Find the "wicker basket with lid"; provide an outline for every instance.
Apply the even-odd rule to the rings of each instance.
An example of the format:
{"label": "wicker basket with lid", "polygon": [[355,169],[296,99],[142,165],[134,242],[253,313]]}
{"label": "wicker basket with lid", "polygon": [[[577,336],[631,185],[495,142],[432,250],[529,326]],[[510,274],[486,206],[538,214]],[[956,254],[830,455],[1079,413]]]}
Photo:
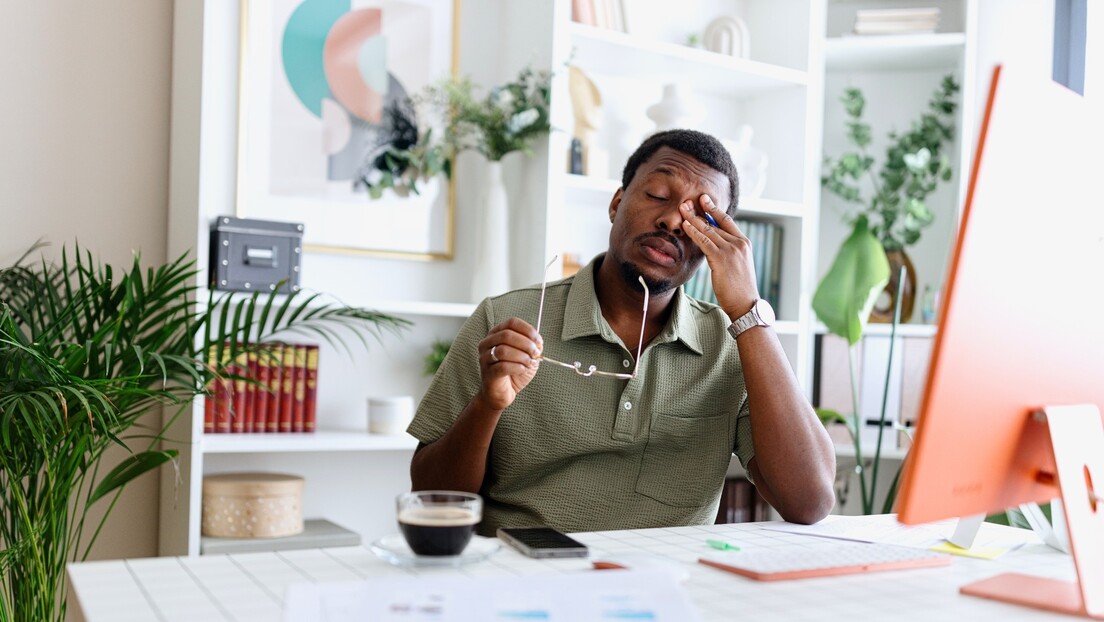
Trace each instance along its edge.
{"label": "wicker basket with lid", "polygon": [[275,473],[228,473],[207,476],[203,479],[201,531],[204,536],[243,538],[262,538],[294,535],[303,532],[302,504],[303,478],[291,475]]}

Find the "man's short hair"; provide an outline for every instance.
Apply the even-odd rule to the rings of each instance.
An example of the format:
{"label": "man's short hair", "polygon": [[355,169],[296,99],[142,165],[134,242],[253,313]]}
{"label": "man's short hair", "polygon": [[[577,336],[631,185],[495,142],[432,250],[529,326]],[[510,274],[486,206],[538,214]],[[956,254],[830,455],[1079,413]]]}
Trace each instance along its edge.
{"label": "man's short hair", "polygon": [[666,146],[690,156],[727,176],[729,180],[729,198],[728,215],[734,215],[738,203],[739,185],[737,172],[728,151],[719,140],[712,136],[699,131],[684,129],[676,129],[659,132],[645,139],[629,158],[623,171],[621,184],[623,188],[627,188],[639,167],[662,147]]}

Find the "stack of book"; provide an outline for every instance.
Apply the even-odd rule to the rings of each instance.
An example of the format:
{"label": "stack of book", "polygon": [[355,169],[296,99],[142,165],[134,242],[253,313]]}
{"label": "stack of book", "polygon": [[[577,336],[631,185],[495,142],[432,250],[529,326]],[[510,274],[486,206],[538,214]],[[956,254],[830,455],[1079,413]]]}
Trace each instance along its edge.
{"label": "stack of book", "polygon": [[933,33],[937,30],[940,17],[940,9],[935,7],[924,8],[865,9],[856,11],[856,19],[853,33],[861,35],[879,35]]}
{"label": "stack of book", "polygon": [[[736,219],[736,224],[749,239],[752,246],[753,260],[759,293],[765,299],[775,308],[779,308],[779,299],[783,228],[777,224]],[[699,300],[716,304],[717,300],[712,287],[712,274],[707,262],[703,262],[696,274],[684,286],[685,293]]]}
{"label": "stack of book", "polygon": [[318,370],[318,345],[275,343],[264,343],[255,351],[238,353],[232,360],[229,346],[212,346],[208,354],[208,364],[220,371],[221,378],[214,381],[208,387],[208,395],[205,401],[204,433],[273,433],[314,432],[316,424],[316,405]]}
{"label": "stack of book", "polygon": [[572,20],[578,23],[622,32],[629,33],[627,9],[628,0],[572,0]]}

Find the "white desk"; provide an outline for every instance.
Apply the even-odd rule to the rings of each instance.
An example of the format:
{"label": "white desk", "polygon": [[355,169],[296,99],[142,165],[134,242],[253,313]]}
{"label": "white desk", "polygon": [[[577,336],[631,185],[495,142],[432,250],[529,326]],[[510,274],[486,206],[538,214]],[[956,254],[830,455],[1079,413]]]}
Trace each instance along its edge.
{"label": "white desk", "polygon": [[[890,618],[896,620],[1054,620],[1056,615],[960,595],[957,588],[966,583],[1010,570],[1070,580],[1074,579],[1072,559],[1035,542],[992,561],[955,557],[950,567],[874,573],[771,583],[753,581],[696,563],[697,556],[711,551],[703,540],[720,536],[748,550],[793,545],[812,547],[825,543],[824,539],[766,530],[752,523],[744,524],[574,534],[579,540],[602,552],[646,551],[686,566],[691,573],[687,588],[704,620],[860,620]],[[475,577],[591,571],[587,560],[531,560],[506,547],[487,560],[457,569],[409,569],[394,567],[378,559],[365,546],[267,553],[89,562],[69,565],[70,588],[69,615],[74,619],[95,622],[140,620],[279,621],[285,587],[290,583],[361,580],[384,576],[423,576],[449,574]],[[1027,543],[1038,541],[1031,532],[1016,530]],[[985,524],[981,535],[1009,528]],[[856,517],[847,520],[872,520]]]}

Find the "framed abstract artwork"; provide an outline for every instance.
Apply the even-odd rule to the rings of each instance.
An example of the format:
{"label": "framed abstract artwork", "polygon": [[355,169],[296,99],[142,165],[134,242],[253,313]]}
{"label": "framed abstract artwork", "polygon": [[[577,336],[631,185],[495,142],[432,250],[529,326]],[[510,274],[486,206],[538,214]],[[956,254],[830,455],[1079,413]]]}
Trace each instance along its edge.
{"label": "framed abstract artwork", "polygon": [[391,147],[403,148],[403,141],[423,130],[407,99],[429,84],[456,74],[459,0],[242,0],[237,183],[237,216],[304,223],[304,247],[308,250],[372,254],[414,259],[452,259],[455,186],[441,174],[418,184],[418,192],[401,196],[389,190],[373,199],[359,181]]}

